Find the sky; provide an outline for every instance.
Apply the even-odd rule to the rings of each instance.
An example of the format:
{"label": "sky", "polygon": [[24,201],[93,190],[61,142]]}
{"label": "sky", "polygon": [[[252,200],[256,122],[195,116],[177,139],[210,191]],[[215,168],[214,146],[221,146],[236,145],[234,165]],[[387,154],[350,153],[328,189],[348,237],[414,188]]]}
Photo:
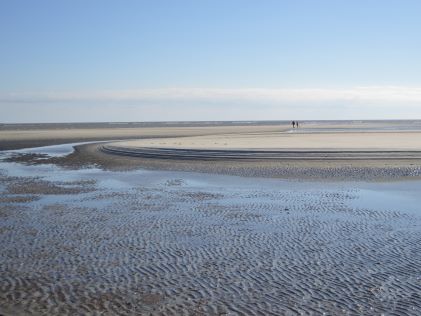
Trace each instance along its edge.
{"label": "sky", "polygon": [[0,0],[0,123],[45,122],[241,120],[398,119],[421,119],[421,0],[152,0],[93,0],[51,1]]}

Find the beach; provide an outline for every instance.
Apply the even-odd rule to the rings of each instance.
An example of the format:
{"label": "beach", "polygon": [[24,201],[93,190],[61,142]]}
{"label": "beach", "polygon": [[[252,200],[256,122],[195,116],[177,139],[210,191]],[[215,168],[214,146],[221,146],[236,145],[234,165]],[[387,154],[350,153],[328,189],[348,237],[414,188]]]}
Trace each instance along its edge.
{"label": "beach", "polygon": [[97,166],[109,170],[131,170],[139,168],[153,170],[188,171],[228,175],[297,179],[372,180],[394,180],[404,178],[417,178],[421,173],[421,145],[418,140],[421,134],[421,121],[315,121],[303,122],[299,129],[293,129],[289,122],[224,122],[142,123],[126,124],[124,128],[117,124],[110,125],[105,123],[68,125],[13,126],[0,133],[0,149],[32,147],[55,144],[78,142],[75,152],[67,156],[42,159],[42,155],[31,153],[27,154],[21,153],[10,159],[28,163],[41,164],[53,163],[65,167]]}
{"label": "beach", "polygon": [[1,1],[0,112],[0,316],[358,316],[421,316],[421,44],[421,1],[225,1],[55,1]]}
{"label": "beach", "polygon": [[149,139],[121,142],[116,145],[121,147],[130,148],[146,147],[152,148],[195,149],[232,150],[257,150],[268,151],[272,150],[295,151],[405,151],[421,151],[421,142],[420,144],[421,131],[413,132],[394,132],[390,131],[380,132],[354,132],[350,131],[342,132],[324,132],[320,133],[308,132],[304,132],[301,130],[287,130],[289,131],[267,132],[258,131],[258,133],[248,132],[244,133],[238,132],[234,134],[229,133],[212,135],[200,136]]}
{"label": "beach", "polygon": [[159,123],[99,123],[57,124],[6,124],[0,125],[0,150],[15,149],[30,147],[44,146],[56,144],[108,140],[114,140],[144,138],[152,138],[190,136],[236,132],[255,130],[260,131],[266,131],[285,130],[289,127],[289,123],[283,122],[264,124],[257,122],[253,124],[242,123],[212,122],[163,122]]}
{"label": "beach", "polygon": [[[108,128],[92,131],[77,139],[77,144],[67,144],[80,130],[76,127],[67,132],[43,126],[38,129],[49,146],[36,147],[39,142],[34,135],[33,147],[2,151],[0,165],[0,262],[0,315],[67,315],[82,314],[105,315],[375,315],[385,314],[416,315],[421,314],[421,198],[420,161],[418,157],[394,158],[392,152],[418,152],[418,122],[407,128],[409,122],[309,123],[294,131],[288,124],[209,126],[204,129],[196,126],[138,127],[133,139],[116,142],[121,132]],[[147,147],[195,150],[227,150],[252,152],[298,152],[302,158],[281,158],[214,159],[124,155],[103,151],[105,145],[134,150]],[[355,157],[327,159],[307,159],[306,154],[314,151],[314,138],[325,141],[331,139],[318,152],[354,152]],[[12,141],[3,134],[0,145],[19,146],[32,140],[22,132]],[[381,152],[384,157],[366,158],[367,152]],[[111,138],[98,143],[98,133]],[[353,140],[345,144],[343,137]]]}

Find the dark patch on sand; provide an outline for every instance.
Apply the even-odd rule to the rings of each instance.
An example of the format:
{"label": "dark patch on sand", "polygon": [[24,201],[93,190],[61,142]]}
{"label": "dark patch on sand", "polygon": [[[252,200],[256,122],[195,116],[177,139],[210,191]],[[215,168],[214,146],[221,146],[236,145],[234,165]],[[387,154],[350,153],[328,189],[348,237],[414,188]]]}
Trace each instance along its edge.
{"label": "dark patch on sand", "polygon": [[91,181],[92,180],[86,181],[52,182],[37,178],[24,177],[14,178],[14,181],[10,181],[7,185],[6,193],[14,195],[20,195],[24,194],[28,195],[53,194],[51,195],[70,194],[77,194],[89,192],[95,190],[95,182]]}
{"label": "dark patch on sand", "polygon": [[1,196],[0,199],[0,203],[25,203],[35,201],[39,199],[41,197],[38,195],[7,195],[5,196]]}

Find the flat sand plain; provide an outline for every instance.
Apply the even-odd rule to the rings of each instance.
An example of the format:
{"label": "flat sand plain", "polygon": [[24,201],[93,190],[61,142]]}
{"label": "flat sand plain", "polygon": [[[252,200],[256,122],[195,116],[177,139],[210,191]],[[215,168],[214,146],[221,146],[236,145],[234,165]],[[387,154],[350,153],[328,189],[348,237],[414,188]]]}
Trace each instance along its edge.
{"label": "flat sand plain", "polygon": [[170,170],[189,170],[216,173],[254,176],[294,178],[300,179],[307,178],[379,179],[388,179],[406,177],[416,177],[420,176],[421,160],[421,129],[415,125],[400,125],[383,123],[334,124],[328,123],[305,123],[303,127],[296,129],[292,128],[273,130],[238,130],[234,133],[230,132],[208,135],[152,139],[133,140],[107,143],[99,147],[107,155],[131,156],[145,167]]}
{"label": "flat sand plain", "polygon": [[94,141],[147,138],[175,137],[204,135],[226,133],[232,133],[250,131],[266,132],[271,131],[285,130],[290,127],[285,123],[281,123],[274,125],[232,125],[227,123],[213,124],[205,123],[201,126],[180,123],[167,126],[162,124],[149,124],[145,126],[129,125],[122,126],[115,124],[108,125],[104,124],[91,124],[87,123],[78,125],[64,124],[46,124],[34,126],[21,125],[11,126],[6,125],[0,128],[0,150],[17,149],[22,148],[44,146],[56,144]]}
{"label": "flat sand plain", "polygon": [[[110,170],[131,170],[139,168],[178,171],[189,171],[258,177],[270,177],[306,179],[383,180],[420,177],[421,171],[421,121],[400,121],[394,122],[382,121],[346,122],[302,122],[299,129],[292,129],[289,122],[273,122],[269,125],[258,122],[227,122],[195,124],[190,123],[150,124],[146,126],[130,125],[126,126],[97,124],[62,125],[18,126],[9,126],[0,132],[0,148],[17,148],[64,143],[103,140],[109,143],[93,144],[77,146],[74,153],[63,158],[40,159],[40,155],[16,155],[9,160],[37,164],[52,163],[74,168],[93,165]],[[215,157],[215,152],[209,157],[187,157],[180,155],[180,150],[184,150],[186,155],[191,155],[190,151],[204,151],[204,156],[209,155],[208,151],[220,150],[230,157]],[[255,150],[266,152],[275,151],[269,158],[265,153],[256,156]],[[104,148],[115,148],[123,153],[104,151]],[[146,148],[153,148],[146,155],[138,154]],[[238,152],[242,154],[246,159],[236,159]],[[126,150],[132,151],[127,156]],[[167,156],[162,157],[163,151]],[[111,141],[117,139],[124,141]]]}
{"label": "flat sand plain", "polygon": [[304,132],[297,130],[290,130],[283,132],[263,132],[255,133],[251,132],[230,134],[222,134],[201,136],[187,137],[148,139],[120,142],[114,146],[133,148],[142,147],[186,149],[254,150],[279,150],[286,151],[297,150],[306,151],[310,150],[327,151],[339,151],[343,150],[358,151],[421,151],[421,132],[403,132],[399,131],[371,132],[326,132],[322,133]]}

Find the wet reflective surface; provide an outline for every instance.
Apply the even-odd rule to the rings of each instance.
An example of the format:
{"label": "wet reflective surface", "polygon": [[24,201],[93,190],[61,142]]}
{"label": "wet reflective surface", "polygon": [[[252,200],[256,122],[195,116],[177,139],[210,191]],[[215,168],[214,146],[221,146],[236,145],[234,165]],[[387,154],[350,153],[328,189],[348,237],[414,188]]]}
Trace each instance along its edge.
{"label": "wet reflective surface", "polygon": [[[3,161],[0,165],[0,263],[0,313],[7,315],[31,314],[68,315],[80,314],[123,315],[144,314],[181,315],[213,314],[274,315],[324,314],[329,315],[419,315],[421,311],[421,208],[421,181],[392,182],[388,183],[293,181],[159,171],[112,172],[95,169],[66,170],[52,165],[27,166]],[[43,148],[43,154],[69,152],[69,148]]]}

